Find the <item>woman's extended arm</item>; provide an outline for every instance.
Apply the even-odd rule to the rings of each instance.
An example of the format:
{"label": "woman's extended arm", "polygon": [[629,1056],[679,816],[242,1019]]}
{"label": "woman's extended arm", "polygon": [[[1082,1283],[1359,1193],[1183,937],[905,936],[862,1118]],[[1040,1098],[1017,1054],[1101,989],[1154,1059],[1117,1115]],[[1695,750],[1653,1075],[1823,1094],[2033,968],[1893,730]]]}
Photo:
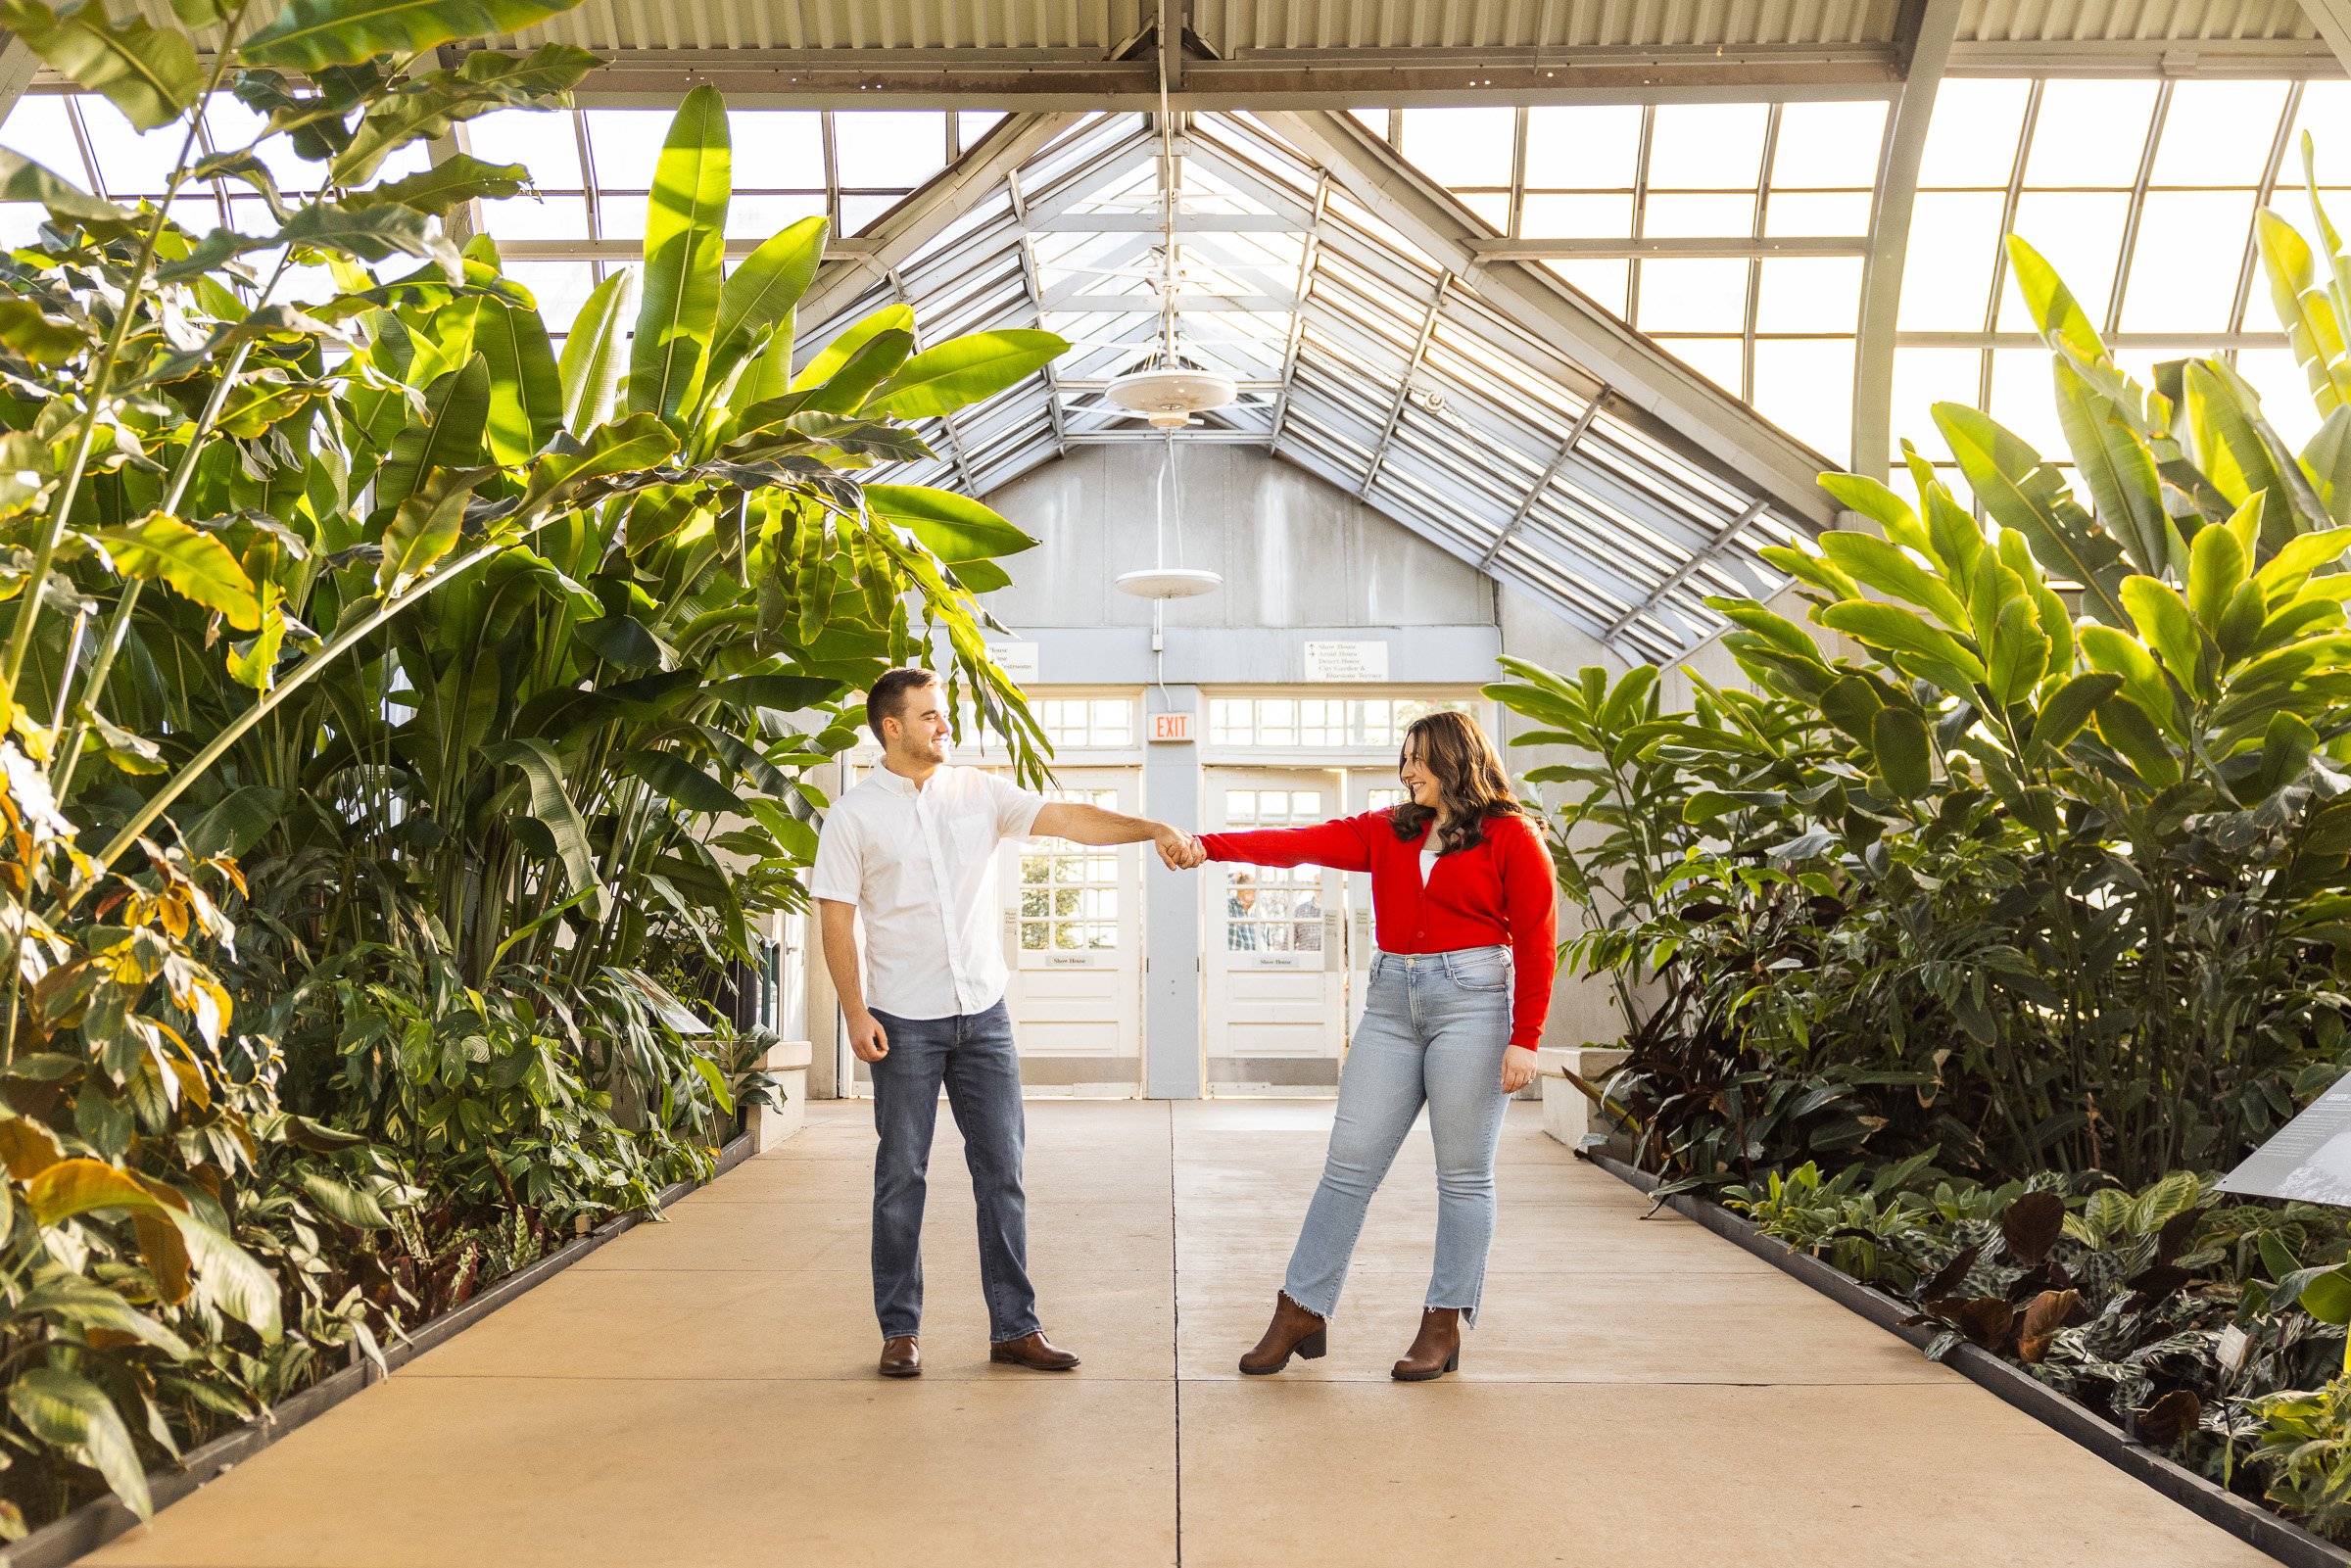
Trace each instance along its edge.
{"label": "woman's extended arm", "polygon": [[1368,872],[1371,868],[1372,832],[1388,831],[1384,813],[1368,813],[1305,827],[1218,832],[1200,835],[1209,858],[1281,868],[1312,864],[1348,872]]}

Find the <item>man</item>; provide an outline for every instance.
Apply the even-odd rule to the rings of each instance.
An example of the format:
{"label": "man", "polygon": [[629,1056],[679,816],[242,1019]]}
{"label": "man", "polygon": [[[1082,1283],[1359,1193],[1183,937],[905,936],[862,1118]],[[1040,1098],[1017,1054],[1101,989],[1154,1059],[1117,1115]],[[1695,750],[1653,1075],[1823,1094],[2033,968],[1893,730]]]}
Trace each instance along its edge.
{"label": "man", "polygon": [[[928,1162],[942,1082],[964,1140],[977,1204],[982,1280],[990,1321],[991,1360],[1038,1370],[1070,1370],[1080,1358],[1053,1346],[1041,1330],[1027,1268],[1020,1068],[1003,996],[1008,978],[994,906],[994,852],[1005,837],[1056,836],[1094,846],[1152,840],[1170,867],[1197,866],[1202,852],[1189,836],[1163,824],[1076,803],[1051,802],[987,772],[944,763],[951,723],[944,689],[929,671],[897,668],[876,682],[867,700],[868,725],[884,747],[883,765],[835,802],[824,823],[812,879],[827,961],[857,1058],[871,1065],[878,1133],[871,1253],[875,1298],[884,1345],[877,1370],[888,1378],[920,1375],[921,1244]],[[868,965],[860,972],[855,920],[863,916]]]}
{"label": "man", "polygon": [[1235,872],[1230,875],[1227,899],[1227,943],[1229,951],[1257,951],[1261,946],[1259,926],[1253,917],[1257,893],[1253,876],[1246,872]]}

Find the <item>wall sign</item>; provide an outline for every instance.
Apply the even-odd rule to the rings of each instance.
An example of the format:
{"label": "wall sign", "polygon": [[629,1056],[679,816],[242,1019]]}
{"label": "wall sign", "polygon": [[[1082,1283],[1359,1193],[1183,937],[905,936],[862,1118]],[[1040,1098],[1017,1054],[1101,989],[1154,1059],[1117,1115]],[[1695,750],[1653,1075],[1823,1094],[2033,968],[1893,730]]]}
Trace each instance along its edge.
{"label": "wall sign", "polygon": [[1007,678],[1017,684],[1034,683],[1039,680],[1039,645],[1032,641],[991,641],[986,644],[989,657],[1002,669]]}
{"label": "wall sign", "polygon": [[1385,683],[1388,679],[1388,643],[1382,641],[1309,641],[1305,642],[1305,679],[1311,683]]}
{"label": "wall sign", "polygon": [[1194,739],[1193,725],[1195,716],[1191,711],[1151,713],[1152,729],[1150,739],[1154,742],[1188,743]]}

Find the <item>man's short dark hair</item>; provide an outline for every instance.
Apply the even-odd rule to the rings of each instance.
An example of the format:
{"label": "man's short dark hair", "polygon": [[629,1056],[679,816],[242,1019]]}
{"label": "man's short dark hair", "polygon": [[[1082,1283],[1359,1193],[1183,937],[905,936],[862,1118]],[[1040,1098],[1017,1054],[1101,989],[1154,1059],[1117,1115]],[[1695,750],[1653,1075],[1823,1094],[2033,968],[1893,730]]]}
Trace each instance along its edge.
{"label": "man's short dark hair", "polygon": [[866,702],[867,722],[878,741],[887,742],[882,728],[884,718],[902,717],[907,692],[936,685],[937,678],[935,672],[918,668],[895,668],[887,672],[873,684]]}

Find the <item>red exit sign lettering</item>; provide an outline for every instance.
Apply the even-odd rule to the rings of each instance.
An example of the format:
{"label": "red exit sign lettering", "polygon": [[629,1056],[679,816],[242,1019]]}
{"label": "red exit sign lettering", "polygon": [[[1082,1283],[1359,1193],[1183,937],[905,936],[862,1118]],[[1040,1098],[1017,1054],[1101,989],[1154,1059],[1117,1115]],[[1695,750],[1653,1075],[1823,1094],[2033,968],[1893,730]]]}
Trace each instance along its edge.
{"label": "red exit sign lettering", "polygon": [[1151,737],[1153,742],[1189,742],[1193,740],[1193,714],[1189,712],[1170,712],[1151,714],[1153,728]]}

